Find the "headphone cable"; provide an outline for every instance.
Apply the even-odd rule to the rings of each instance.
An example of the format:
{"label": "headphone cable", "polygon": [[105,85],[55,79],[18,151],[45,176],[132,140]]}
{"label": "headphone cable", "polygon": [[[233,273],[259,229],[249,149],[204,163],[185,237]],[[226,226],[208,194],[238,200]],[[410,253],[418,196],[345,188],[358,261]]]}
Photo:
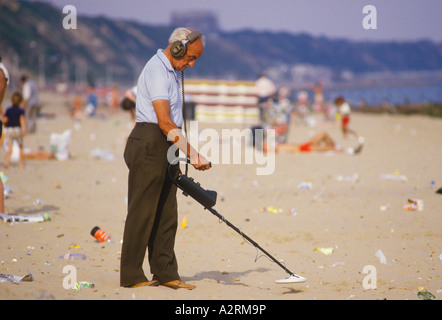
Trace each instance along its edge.
{"label": "headphone cable", "polygon": [[[181,80],[182,98],[182,110],[183,114],[184,130],[186,137],[186,141],[187,139],[187,127],[186,120],[185,103],[185,99],[184,80],[184,71],[181,71]],[[188,162],[190,161],[186,161],[185,168],[185,174],[187,177],[188,169]],[[189,149],[186,145],[187,151],[189,152],[189,156],[190,154]],[[188,146],[188,141],[187,144]],[[189,158],[190,160],[190,157]]]}

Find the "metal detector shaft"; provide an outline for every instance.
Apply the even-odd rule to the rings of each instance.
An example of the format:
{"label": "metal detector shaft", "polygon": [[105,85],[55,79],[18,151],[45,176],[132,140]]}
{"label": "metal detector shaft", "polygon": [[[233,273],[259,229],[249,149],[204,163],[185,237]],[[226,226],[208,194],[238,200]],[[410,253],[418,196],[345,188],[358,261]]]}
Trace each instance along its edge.
{"label": "metal detector shaft", "polygon": [[226,225],[233,229],[235,231],[243,237],[254,246],[260,250],[268,257],[285,271],[291,276],[297,276],[277,260],[257,243],[252,239],[245,234],[239,229],[234,225],[231,223],[220,214],[215,209],[206,207],[206,209],[216,216],[221,220],[226,223]]}

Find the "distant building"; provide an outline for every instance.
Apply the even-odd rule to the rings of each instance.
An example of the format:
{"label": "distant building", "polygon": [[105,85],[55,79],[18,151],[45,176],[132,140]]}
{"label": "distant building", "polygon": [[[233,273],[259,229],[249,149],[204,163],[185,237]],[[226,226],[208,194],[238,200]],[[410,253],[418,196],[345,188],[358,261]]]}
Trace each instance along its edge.
{"label": "distant building", "polygon": [[199,30],[204,33],[218,33],[219,29],[217,16],[213,12],[207,11],[189,11],[187,12],[173,12],[171,18],[171,25],[175,27],[181,26],[185,26],[193,28]]}

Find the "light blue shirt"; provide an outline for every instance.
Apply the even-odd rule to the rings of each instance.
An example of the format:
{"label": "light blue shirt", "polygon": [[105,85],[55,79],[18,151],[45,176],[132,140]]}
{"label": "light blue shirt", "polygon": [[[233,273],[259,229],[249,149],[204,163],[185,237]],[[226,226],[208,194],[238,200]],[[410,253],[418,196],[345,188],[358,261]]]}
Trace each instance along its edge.
{"label": "light blue shirt", "polygon": [[159,49],[156,54],[147,62],[140,75],[138,80],[137,87],[136,114],[136,122],[158,123],[158,119],[152,102],[156,100],[168,100],[170,105],[170,115],[173,122],[180,128],[183,123],[182,102],[180,98],[180,84],[175,70],[174,70],[162,49]]}

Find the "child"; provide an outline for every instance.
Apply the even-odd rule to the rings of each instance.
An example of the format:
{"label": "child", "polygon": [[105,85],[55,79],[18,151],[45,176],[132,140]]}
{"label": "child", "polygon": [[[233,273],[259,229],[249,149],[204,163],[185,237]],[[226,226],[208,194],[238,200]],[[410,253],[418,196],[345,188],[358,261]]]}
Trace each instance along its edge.
{"label": "child", "polygon": [[23,100],[22,94],[15,92],[12,96],[11,100],[13,104],[6,111],[3,120],[5,128],[5,140],[8,145],[8,151],[6,155],[5,165],[4,163],[5,168],[9,167],[10,158],[12,153],[13,142],[14,140],[18,142],[20,149],[20,167],[23,168],[24,167],[23,146],[23,138],[26,134],[25,114],[24,110],[19,106]]}
{"label": "child", "polygon": [[335,99],[335,103],[338,108],[338,111],[341,117],[341,126],[342,132],[345,138],[347,138],[348,134],[351,134],[357,137],[357,133],[349,128],[350,116],[351,109],[349,103],[344,100],[343,97],[340,96]]}

